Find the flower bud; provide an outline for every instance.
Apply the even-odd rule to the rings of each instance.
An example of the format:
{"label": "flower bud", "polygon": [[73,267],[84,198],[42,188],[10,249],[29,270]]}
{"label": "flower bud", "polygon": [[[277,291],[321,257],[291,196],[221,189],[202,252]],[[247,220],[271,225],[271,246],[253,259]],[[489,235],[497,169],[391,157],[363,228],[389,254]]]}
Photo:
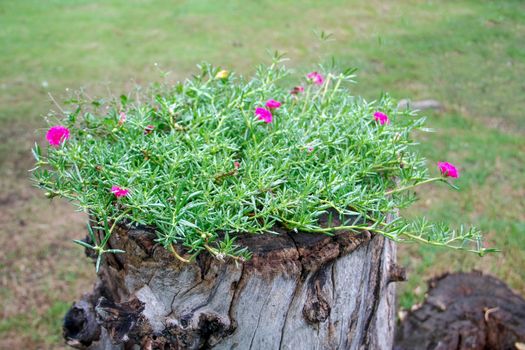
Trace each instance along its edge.
{"label": "flower bud", "polygon": [[225,70],[223,70],[219,71],[216,75],[215,78],[220,79],[227,79],[229,76],[229,71]]}

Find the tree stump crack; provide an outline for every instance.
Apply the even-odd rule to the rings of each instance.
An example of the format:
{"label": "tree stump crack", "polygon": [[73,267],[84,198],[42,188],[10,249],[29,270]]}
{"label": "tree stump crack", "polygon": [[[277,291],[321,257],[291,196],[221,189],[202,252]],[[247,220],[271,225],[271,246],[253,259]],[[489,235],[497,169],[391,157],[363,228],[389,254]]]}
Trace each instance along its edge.
{"label": "tree stump crack", "polygon": [[333,262],[331,268],[331,273],[332,291],[332,300],[335,300],[336,292],[336,287],[335,272],[336,266],[335,262]]}
{"label": "tree stump crack", "polygon": [[[360,298],[356,298],[356,303],[353,312],[351,313],[348,330],[348,337],[350,337],[354,338],[354,333],[357,327],[358,323],[358,316],[361,310],[362,297],[359,297]],[[363,292],[364,284],[361,280],[358,291],[358,295],[361,296],[363,295]]]}
{"label": "tree stump crack", "polygon": [[298,294],[301,290],[302,284],[303,284],[300,277],[296,282],[296,286],[292,295],[292,297],[285,314],[283,325],[281,328],[279,344],[279,349],[282,349],[282,344],[288,320],[290,310],[291,310],[292,306],[294,303]]}
{"label": "tree stump crack", "polygon": [[[376,273],[373,290],[372,296],[373,300],[380,300],[380,294],[382,287],[383,269],[379,269],[374,272]],[[368,314],[366,320],[364,324],[364,329],[369,329],[371,323],[373,319],[376,315],[379,304],[377,302],[372,304],[372,308]],[[364,337],[362,345],[369,346],[371,342],[370,339],[371,336],[377,336],[367,332],[363,332]],[[380,266],[383,264],[383,254],[378,254],[379,256],[377,261]],[[380,251],[382,252],[385,248],[384,242],[384,238],[382,238],[383,243]],[[378,253],[378,249],[371,248],[375,251],[371,254],[374,256]]]}
{"label": "tree stump crack", "polygon": [[[256,334],[257,336],[257,331],[259,327],[261,318],[262,318],[262,312],[259,312],[259,318],[258,316],[257,324],[254,331],[253,332],[252,337],[250,343],[249,349],[251,350],[253,345],[253,341],[254,341]],[[271,294],[269,292],[264,303],[262,304],[263,306],[267,304],[267,303],[270,298]]]}
{"label": "tree stump crack", "polygon": [[234,316],[233,314],[233,310],[237,303],[240,293],[242,290],[244,286],[243,284],[245,276],[245,264],[241,264],[241,271],[239,279],[235,282],[232,283],[232,289],[234,290],[231,302],[228,309],[228,315],[232,323],[236,325],[236,321]]}
{"label": "tree stump crack", "polygon": [[294,234],[287,231],[285,232],[293,244],[297,253],[298,257],[298,262],[300,265],[301,274],[300,274],[302,277],[304,270],[304,264],[302,263],[303,255],[302,255],[297,242],[293,236],[293,235]]}

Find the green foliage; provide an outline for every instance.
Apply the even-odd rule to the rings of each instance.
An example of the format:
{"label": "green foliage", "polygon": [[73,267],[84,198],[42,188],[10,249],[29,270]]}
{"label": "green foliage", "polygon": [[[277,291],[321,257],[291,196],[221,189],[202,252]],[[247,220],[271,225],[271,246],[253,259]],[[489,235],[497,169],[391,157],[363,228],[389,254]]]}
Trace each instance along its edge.
{"label": "green foliage", "polygon": [[[237,233],[270,234],[277,224],[291,230],[332,234],[342,231],[353,232],[368,230],[398,241],[415,241],[481,253],[491,251],[482,247],[480,232],[474,229],[453,230],[441,224],[430,224],[423,220],[409,222],[399,217],[388,221],[386,216],[411,205],[416,199],[410,190],[418,185],[436,181],[447,182],[445,177],[429,177],[425,161],[416,151],[409,134],[416,129],[422,130],[424,119],[407,110],[397,110],[395,102],[386,94],[377,101],[369,102],[349,94],[348,84],[352,83],[353,69],[338,74],[323,69],[326,81],[321,87],[306,82],[305,92],[296,95],[280,83],[288,74],[277,54],[271,67],[260,66],[251,81],[233,75],[217,78],[218,69],[205,64],[193,78],[174,86],[155,84],[147,95],[121,97],[115,101],[90,101],[79,96],[71,101],[73,108],[60,123],[71,129],[71,138],[56,148],[50,146],[45,156],[37,145],[33,151],[37,164],[33,174],[36,184],[47,192],[48,197],[60,196],[67,198],[92,215],[106,234],[102,241],[88,247],[102,255],[108,238],[116,224],[144,225],[156,228],[159,242],[175,253],[171,244],[182,243],[194,257],[204,249],[217,257],[249,258],[249,252],[235,245]],[[273,122],[268,124],[257,119],[254,113],[255,107],[263,107],[268,98],[280,101],[284,104],[273,113]],[[377,110],[389,114],[390,124],[380,125],[372,116]],[[131,190],[128,196],[117,199],[111,192],[112,185]],[[319,218],[327,213],[330,217],[329,224],[321,225]],[[332,226],[334,214],[341,224]],[[122,111],[127,121],[120,120]]]}

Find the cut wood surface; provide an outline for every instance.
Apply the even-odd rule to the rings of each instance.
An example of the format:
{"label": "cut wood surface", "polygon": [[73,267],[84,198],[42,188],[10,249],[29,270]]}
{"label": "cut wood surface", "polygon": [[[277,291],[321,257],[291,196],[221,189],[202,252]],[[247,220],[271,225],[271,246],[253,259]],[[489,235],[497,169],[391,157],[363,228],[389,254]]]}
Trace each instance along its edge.
{"label": "cut wood surface", "polygon": [[351,349],[392,349],[394,333],[395,289],[393,282],[404,278],[402,270],[395,265],[395,244],[381,236],[371,236],[367,231],[360,234],[341,233],[333,236],[289,232],[277,229],[280,235],[241,235],[237,242],[253,251],[253,258],[247,262],[219,261],[205,254],[200,254],[195,262],[183,263],[154,241],[155,237],[151,230],[119,228],[110,239],[111,248],[123,249],[127,253],[105,256],[94,291],[75,303],[67,315],[64,324],[64,335],[69,345],[87,349]]}

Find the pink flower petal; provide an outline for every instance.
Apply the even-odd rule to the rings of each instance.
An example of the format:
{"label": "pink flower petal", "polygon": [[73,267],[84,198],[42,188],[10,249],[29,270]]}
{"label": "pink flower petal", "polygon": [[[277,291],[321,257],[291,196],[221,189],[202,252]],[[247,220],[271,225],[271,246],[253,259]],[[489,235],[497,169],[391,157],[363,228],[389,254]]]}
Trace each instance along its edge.
{"label": "pink flower petal", "polygon": [[374,117],[375,121],[377,121],[382,125],[391,123],[390,122],[388,116],[384,113],[378,111],[374,113]]}
{"label": "pink flower petal", "polygon": [[304,87],[300,86],[295,86],[290,92],[290,94],[295,95],[299,94],[300,93],[304,92]]}
{"label": "pink flower petal", "polygon": [[440,171],[443,176],[447,177],[458,178],[459,176],[459,172],[456,167],[452,164],[447,162],[438,162],[438,166]]}
{"label": "pink flower petal", "polygon": [[68,139],[69,139],[70,133],[69,129],[61,125],[57,125],[50,128],[46,134],[46,138],[50,145],[54,147],[58,147],[62,142]]}
{"label": "pink flower petal", "polygon": [[266,107],[270,109],[274,109],[278,108],[282,105],[281,102],[274,100],[275,99],[271,99],[266,102]]}
{"label": "pink flower petal", "polygon": [[155,127],[153,125],[149,125],[147,126],[146,126],[144,130],[144,134],[147,135],[151,133],[154,129]]}
{"label": "pink flower petal", "polygon": [[126,114],[124,112],[120,112],[120,118],[118,124],[120,126],[124,124],[126,122],[127,118]]}
{"label": "pink flower petal", "polygon": [[317,72],[312,72],[308,74],[307,75],[307,79],[317,85],[322,85],[324,82],[324,77],[320,74]]}
{"label": "pink flower petal", "polygon": [[264,108],[259,107],[255,109],[255,114],[258,118],[258,119],[263,121],[266,123],[271,123],[272,121],[272,115],[270,111]]}
{"label": "pink flower petal", "polygon": [[114,185],[111,189],[111,193],[112,193],[118,198],[127,196],[129,194],[129,190]]}

